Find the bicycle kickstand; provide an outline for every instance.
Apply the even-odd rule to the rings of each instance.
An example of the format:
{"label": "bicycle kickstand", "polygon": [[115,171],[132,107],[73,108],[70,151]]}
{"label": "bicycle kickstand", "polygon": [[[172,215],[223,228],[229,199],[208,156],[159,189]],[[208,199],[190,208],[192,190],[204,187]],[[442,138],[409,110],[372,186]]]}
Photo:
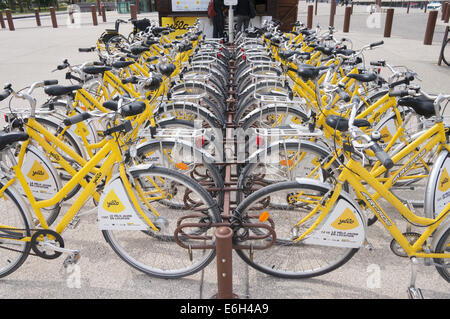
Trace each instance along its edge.
{"label": "bicycle kickstand", "polygon": [[411,269],[412,269],[410,286],[407,290],[408,295],[409,299],[424,299],[422,293],[420,289],[415,287],[415,283],[417,275],[417,267],[418,261],[416,257],[412,257],[411,260]]}

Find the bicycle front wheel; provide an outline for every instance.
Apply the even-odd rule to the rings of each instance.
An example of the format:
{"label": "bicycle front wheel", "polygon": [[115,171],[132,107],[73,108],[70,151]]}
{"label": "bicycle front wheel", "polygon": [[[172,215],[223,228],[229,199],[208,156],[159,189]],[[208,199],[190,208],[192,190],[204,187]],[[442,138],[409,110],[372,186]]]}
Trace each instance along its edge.
{"label": "bicycle front wheel", "polygon": [[[21,239],[31,236],[30,223],[16,197],[10,190],[6,189],[3,194],[0,212],[0,278],[7,276],[19,268],[27,258],[29,254],[31,246],[29,241],[21,241]],[[1,183],[0,187],[4,187]]]}
{"label": "bicycle front wheel", "polygon": [[[142,206],[150,211],[149,215],[156,211],[160,217],[154,216],[153,220],[157,220],[160,231],[147,230],[143,231],[119,230],[103,230],[104,237],[116,253],[127,263],[136,269],[154,277],[169,279],[189,276],[199,271],[208,265],[213,259],[216,251],[212,249],[187,249],[180,246],[175,239],[175,230],[181,217],[196,216],[189,219],[189,222],[207,224],[211,222],[219,222],[221,218],[217,205],[209,194],[196,182],[176,171],[160,167],[152,167],[150,168],[130,172],[138,190],[138,197],[143,204]],[[214,244],[213,229],[205,226],[188,228],[178,239],[187,247],[202,244]],[[185,209],[180,210],[178,206],[180,202],[185,202]],[[177,204],[175,208],[167,204],[170,200]],[[200,236],[205,239],[193,239],[194,236]]]}
{"label": "bicycle front wheel", "polygon": [[448,39],[444,47],[442,59],[443,61],[446,65],[450,66],[450,39]]}
{"label": "bicycle front wheel", "polygon": [[[243,200],[236,209],[234,217],[245,221],[249,215],[259,215],[264,212],[269,215],[275,224],[276,239],[271,247],[260,250],[254,250],[252,257],[248,250],[236,250],[237,254],[248,264],[259,271],[276,277],[294,279],[308,278],[322,275],[336,269],[344,264],[357,252],[359,248],[347,248],[319,245],[306,244],[303,240],[295,241],[317,221],[319,213],[312,215],[302,225],[297,224],[308,215],[319,203],[329,189],[320,186],[316,186],[287,181],[275,184],[262,188]],[[247,240],[242,243],[246,245],[263,246],[265,242]],[[263,235],[264,230],[260,228],[249,229],[250,235]],[[273,240],[271,236],[265,240]]]}

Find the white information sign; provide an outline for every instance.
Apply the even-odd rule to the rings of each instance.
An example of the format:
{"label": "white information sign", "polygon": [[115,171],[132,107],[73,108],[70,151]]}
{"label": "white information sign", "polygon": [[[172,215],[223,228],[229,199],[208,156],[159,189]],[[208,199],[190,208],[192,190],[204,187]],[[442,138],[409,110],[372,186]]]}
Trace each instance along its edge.
{"label": "white information sign", "polygon": [[236,0],[224,0],[224,5],[226,6],[230,6],[237,5],[238,1]]}
{"label": "white information sign", "polygon": [[209,0],[172,0],[172,10],[173,12],[194,11],[207,11],[208,9]]}

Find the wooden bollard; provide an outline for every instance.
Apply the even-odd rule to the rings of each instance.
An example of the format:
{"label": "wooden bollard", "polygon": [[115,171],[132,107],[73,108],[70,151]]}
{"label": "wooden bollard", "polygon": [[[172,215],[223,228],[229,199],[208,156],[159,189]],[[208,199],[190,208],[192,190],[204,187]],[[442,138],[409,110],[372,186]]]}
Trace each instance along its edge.
{"label": "wooden bollard", "polygon": [[96,1],[97,5],[97,8],[96,8],[98,12],[98,16],[101,16],[102,14],[101,8],[101,4],[100,0],[98,0]]}
{"label": "wooden bollard", "polygon": [[315,14],[317,17],[318,4],[318,0],[315,0]]}
{"label": "wooden bollard", "polygon": [[313,19],[313,10],[314,6],[312,5],[308,5],[307,18],[307,27],[308,29],[312,29]]}
{"label": "wooden bollard", "polygon": [[345,10],[344,22],[343,31],[344,33],[348,33],[349,31],[350,23],[351,11],[351,7],[346,7]]}
{"label": "wooden bollard", "polygon": [[139,14],[140,14],[140,0],[135,0],[136,6],[136,13]]}
{"label": "wooden bollard", "polygon": [[336,10],[336,0],[331,0],[330,3],[330,11],[329,26],[334,27],[334,21]]}
{"label": "wooden bollard", "polygon": [[449,23],[450,15],[450,2],[447,7],[447,8],[444,20],[445,23]]}
{"label": "wooden bollard", "polygon": [[58,27],[57,23],[55,10],[54,7],[50,7],[49,10],[50,8],[50,14],[53,28],[57,28]]}
{"label": "wooden bollard", "polygon": [[393,22],[394,10],[393,8],[388,8],[387,11],[386,16],[384,33],[384,37],[390,37],[391,35],[392,26]]}
{"label": "wooden bollard", "polygon": [[410,1],[408,1],[407,8],[407,12],[409,15],[410,5]]}
{"label": "wooden bollard", "polygon": [[436,22],[438,15],[438,11],[436,10],[430,10],[427,24],[425,33],[424,44],[427,45],[431,45],[432,43],[434,33]]}
{"label": "wooden bollard", "polygon": [[136,6],[134,4],[130,4],[130,11],[131,19],[137,19],[136,10]]}
{"label": "wooden bollard", "polygon": [[101,7],[102,16],[103,22],[106,22],[106,12],[105,5],[102,4]]}
{"label": "wooden bollard", "polygon": [[425,4],[424,12],[426,13],[427,11],[428,1],[426,1]]}
{"label": "wooden bollard", "polygon": [[6,28],[4,20],[3,14],[0,10],[0,24],[2,29]]}
{"label": "wooden bollard", "polygon": [[34,9],[36,22],[37,26],[41,26],[40,16],[39,13],[39,9],[36,8]]}
{"label": "wooden bollard", "polygon": [[15,29],[13,22],[12,15],[11,16],[11,11],[8,9],[6,9],[5,12],[8,24],[8,28],[9,26],[10,31],[14,31]]}
{"label": "wooden bollard", "polygon": [[97,17],[96,12],[96,7],[95,5],[91,5],[91,9],[93,24],[94,26],[98,25]]}
{"label": "wooden bollard", "polygon": [[441,20],[444,21],[448,10],[449,10],[449,4],[450,3],[446,2],[443,4],[442,11]]}

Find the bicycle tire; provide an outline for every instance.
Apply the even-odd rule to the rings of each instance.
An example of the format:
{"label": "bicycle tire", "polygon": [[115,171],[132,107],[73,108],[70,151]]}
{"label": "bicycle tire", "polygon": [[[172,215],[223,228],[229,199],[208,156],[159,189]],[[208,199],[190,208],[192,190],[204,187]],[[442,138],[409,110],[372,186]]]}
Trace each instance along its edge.
{"label": "bicycle tire", "polygon": [[[443,279],[450,283],[450,265],[449,263],[445,264],[445,259],[441,258],[434,258],[434,262],[438,265],[435,265],[436,269]],[[436,246],[435,253],[442,253],[446,252],[449,253],[450,251],[450,227],[439,240]]]}
{"label": "bicycle tire", "polygon": [[[174,279],[189,276],[201,270],[209,264],[215,258],[215,249],[207,250],[192,249],[192,260],[191,262],[187,250],[179,246],[174,240],[174,230],[169,230],[166,227],[157,233],[152,231],[124,231],[102,230],[104,238],[121,259],[134,268],[148,275],[159,278],[170,279]],[[142,185],[142,178],[158,177],[163,179],[166,184],[169,180],[177,185],[175,186],[183,186],[195,193],[199,201],[201,200],[206,212],[202,212],[205,218],[213,222],[221,222],[220,213],[217,204],[212,198],[200,185],[184,175],[178,172],[164,168],[154,166],[154,167],[147,168],[131,171],[132,179]],[[167,218],[169,226],[176,227],[176,215],[172,219],[167,208],[163,215]],[[206,230],[201,228],[197,230],[203,234],[212,235],[210,227]],[[152,206],[156,208],[157,201],[154,201]],[[186,216],[186,212],[181,212],[180,216]],[[210,240],[214,245],[214,239]],[[174,211],[180,213],[180,210]]]}
{"label": "bicycle tire", "polygon": [[[276,211],[272,210],[270,214],[271,219],[274,220],[277,239],[273,245],[269,248],[261,250],[254,250],[253,256],[251,257],[248,250],[241,249],[236,251],[240,258],[250,266],[262,272],[279,278],[298,279],[316,277],[330,272],[340,267],[350,260],[360,248],[342,248],[317,245],[310,245],[299,243],[293,243],[290,232],[303,215],[296,216],[286,224],[286,222],[293,214],[287,215],[287,211],[276,216]],[[263,203],[268,196],[281,192],[283,193],[281,198],[287,194],[299,192],[301,190],[312,192],[318,199],[330,189],[312,184],[308,185],[295,182],[287,181],[267,186],[257,191],[242,201],[234,211],[233,216],[237,219],[244,219],[249,214],[260,213],[268,207],[262,208],[258,207],[259,203]],[[325,261],[321,264],[321,257]],[[243,244],[249,244],[246,240]],[[290,208],[291,203],[286,207]],[[305,214],[310,213],[307,210]],[[314,198],[311,194],[311,199]]]}
{"label": "bicycle tire", "polygon": [[[16,195],[7,188],[3,194],[5,200],[2,204],[2,221],[1,219],[2,228],[7,225],[8,226],[23,230],[25,237],[31,237],[30,222],[27,218],[23,208],[16,197],[21,195]],[[4,246],[9,244],[3,240],[1,240],[0,249],[0,263],[7,265],[5,266],[0,266],[0,279],[14,272],[24,263],[28,256],[31,248],[31,245],[29,241],[25,242],[20,242],[16,240],[12,240],[12,247]],[[19,219],[12,223],[12,221],[5,221],[6,214],[18,214]],[[19,245],[23,245],[20,251],[18,248]],[[4,184],[0,182],[0,187],[4,187]],[[15,257],[11,257],[15,254],[21,254]],[[17,208],[17,211],[13,210],[13,206]],[[7,204],[9,208],[5,208]],[[10,208],[8,204],[12,205]]]}
{"label": "bicycle tire", "polygon": [[444,46],[442,56],[442,61],[448,66],[450,66],[450,39],[447,39],[446,44]]}

